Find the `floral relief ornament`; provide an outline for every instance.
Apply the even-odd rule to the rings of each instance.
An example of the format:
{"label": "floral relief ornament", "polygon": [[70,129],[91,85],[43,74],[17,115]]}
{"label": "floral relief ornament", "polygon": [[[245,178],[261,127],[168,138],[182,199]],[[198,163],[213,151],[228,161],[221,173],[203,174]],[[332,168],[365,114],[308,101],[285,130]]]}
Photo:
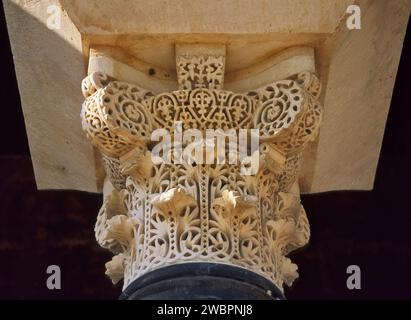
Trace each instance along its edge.
{"label": "floral relief ornament", "polygon": [[[310,235],[308,220],[300,201],[298,186],[298,173],[303,149],[318,133],[322,117],[322,108],[319,102],[320,83],[314,74],[305,72],[293,78],[275,82],[253,91],[238,93],[222,90],[224,63],[219,57],[183,57],[177,60],[180,90],[156,95],[140,87],[113,79],[102,73],[93,73],[83,80],[83,93],[85,97],[81,114],[83,128],[90,140],[101,151],[107,175],[114,189],[106,196],[98,216],[95,230],[97,240],[101,246],[113,252],[114,258],[106,264],[107,274],[115,283],[124,278],[124,289],[134,280],[148,272],[178,262],[210,262],[230,264],[253,271],[269,279],[282,290],[284,284],[290,286],[298,275],[297,268],[286,255],[307,243]],[[260,136],[260,165],[257,173],[252,176],[242,176],[239,164],[220,163],[192,165],[188,163],[166,163],[154,164],[150,156],[154,143],[149,139],[153,129],[162,128],[173,133],[175,121],[181,121],[184,129],[195,128],[204,131],[208,129],[257,129]]]}

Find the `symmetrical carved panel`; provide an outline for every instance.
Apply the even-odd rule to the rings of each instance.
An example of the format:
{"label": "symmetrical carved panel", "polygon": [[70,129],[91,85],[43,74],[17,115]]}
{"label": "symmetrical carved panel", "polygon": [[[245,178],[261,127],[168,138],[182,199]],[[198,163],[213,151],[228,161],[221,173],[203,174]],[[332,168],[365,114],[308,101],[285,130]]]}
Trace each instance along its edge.
{"label": "symmetrical carved panel", "polygon": [[[83,127],[89,138],[102,153],[108,177],[115,189],[106,197],[97,219],[96,237],[100,245],[116,254],[106,265],[108,274],[115,283],[124,277],[124,287],[137,278],[154,269],[180,262],[213,262],[230,264],[249,269],[271,280],[280,288],[285,284],[290,285],[297,276],[297,267],[286,256],[289,252],[306,244],[310,235],[308,220],[300,201],[297,178],[301,160],[301,152],[305,145],[316,137],[321,120],[322,109],[317,99],[320,91],[319,80],[311,73],[301,73],[296,78],[278,81],[259,89],[245,93],[235,93],[222,90],[224,62],[217,57],[190,57],[178,56],[177,66],[181,88],[177,91],[155,95],[139,87],[110,79],[102,74],[92,74],[83,81],[83,91],[86,99],[81,114]],[[181,122],[184,130],[197,129],[203,132],[210,129],[234,130],[255,129],[259,131],[259,167],[256,175],[243,175],[239,164],[219,163],[210,164],[170,163],[153,163],[151,155],[156,142],[150,141],[151,134],[157,127],[169,130],[174,137],[175,122]]]}
{"label": "symmetrical carved panel", "polygon": [[198,56],[194,55],[178,55],[176,59],[176,65],[179,85],[180,89],[184,89],[191,90],[197,88],[222,89],[224,76],[225,57],[221,55]]}
{"label": "symmetrical carved panel", "polygon": [[153,116],[158,127],[165,128],[172,131],[176,121],[182,121],[184,129],[197,129],[201,130],[212,129],[222,129],[222,130],[246,128],[250,121],[255,108],[255,100],[245,95],[222,90],[206,89],[195,89],[193,90],[181,90],[170,93],[160,94],[147,102],[148,108]]}

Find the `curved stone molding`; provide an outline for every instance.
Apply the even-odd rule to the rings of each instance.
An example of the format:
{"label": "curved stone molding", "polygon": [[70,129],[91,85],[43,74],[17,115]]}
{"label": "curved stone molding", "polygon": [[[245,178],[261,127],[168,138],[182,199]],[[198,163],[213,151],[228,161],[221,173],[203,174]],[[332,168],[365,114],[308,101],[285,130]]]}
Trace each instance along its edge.
{"label": "curved stone molding", "polygon": [[[106,264],[107,274],[115,284],[124,276],[124,288],[134,280],[152,270],[182,262],[212,262],[235,265],[257,273],[269,279],[282,290],[284,284],[290,285],[298,275],[297,268],[285,255],[308,243],[310,233],[308,220],[300,201],[297,178],[301,160],[301,152],[308,142],[316,137],[322,117],[322,108],[318,101],[320,87],[318,79],[310,73],[301,73],[294,79],[281,80],[244,94],[222,90],[224,61],[210,56],[192,58],[178,55],[177,62],[180,90],[156,95],[141,88],[111,79],[102,74],[92,74],[82,82],[86,100],[81,113],[84,131],[102,153],[108,177],[115,188],[106,198],[98,215],[95,231],[97,240],[101,246],[112,251],[116,256]],[[239,164],[220,163],[191,165],[187,163],[153,163],[150,152],[156,144],[148,139],[155,128],[167,129],[175,136],[174,123],[181,120],[184,130],[196,128],[203,132],[209,129],[257,129],[260,134],[259,169],[254,176],[243,175]]]}

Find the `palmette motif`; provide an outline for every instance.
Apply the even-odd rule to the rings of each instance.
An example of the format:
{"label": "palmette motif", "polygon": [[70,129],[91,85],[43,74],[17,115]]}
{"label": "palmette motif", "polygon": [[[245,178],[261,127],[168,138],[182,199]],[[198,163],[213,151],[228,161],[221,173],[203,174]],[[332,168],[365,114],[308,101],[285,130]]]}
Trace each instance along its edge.
{"label": "palmette motif", "polygon": [[[242,94],[222,90],[222,68],[220,60],[214,57],[191,62],[182,58],[178,61],[180,90],[156,95],[136,86],[112,79],[101,73],[91,74],[83,83],[84,102],[81,115],[83,128],[93,143],[102,153],[106,171],[114,189],[106,198],[98,215],[95,231],[97,240],[101,246],[115,253],[114,259],[106,264],[107,273],[115,283],[124,277],[124,288],[137,278],[150,271],[172,264],[187,262],[213,262],[235,265],[255,272],[271,280],[282,290],[284,284],[289,286],[298,275],[297,268],[285,255],[308,243],[310,232],[307,216],[300,202],[298,186],[298,175],[303,147],[316,137],[321,121],[322,109],[317,99],[320,92],[319,80],[311,73],[301,73],[294,79],[278,81],[259,89]],[[196,128],[203,132],[207,129],[258,129],[260,134],[260,164],[257,174],[252,176],[241,175],[240,164],[154,164],[151,159],[150,133],[157,128],[165,128],[173,134],[175,121],[181,121],[184,129]]]}

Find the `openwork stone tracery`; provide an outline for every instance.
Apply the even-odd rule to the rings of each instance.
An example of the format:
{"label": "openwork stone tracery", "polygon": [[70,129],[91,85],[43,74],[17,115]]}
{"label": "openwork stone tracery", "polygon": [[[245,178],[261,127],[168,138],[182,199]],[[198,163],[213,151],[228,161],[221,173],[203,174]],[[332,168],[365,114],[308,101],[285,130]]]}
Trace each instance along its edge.
{"label": "openwork stone tracery", "polygon": [[[108,274],[114,283],[124,277],[124,287],[145,273],[167,265],[185,262],[218,262],[246,268],[270,279],[282,290],[284,284],[291,285],[297,275],[297,267],[286,256],[289,252],[306,244],[310,235],[308,220],[300,201],[297,179],[303,148],[316,137],[321,120],[321,107],[317,99],[320,92],[320,84],[315,75],[307,72],[300,73],[293,79],[282,80],[245,93],[236,93],[223,90],[224,56],[177,56],[177,71],[180,90],[156,95],[140,87],[112,79],[101,73],[93,73],[84,80],[82,87],[85,100],[81,113],[83,128],[95,146],[101,151],[107,175],[114,188],[106,197],[97,218],[96,237],[101,246],[110,250],[116,255],[106,265]],[[154,129],[163,128],[173,133],[175,121],[181,121],[184,130],[196,128],[202,131],[209,129],[258,129],[260,134],[259,167],[257,174],[251,176],[243,175],[239,164],[154,164],[151,157],[153,142],[149,139]]]}

